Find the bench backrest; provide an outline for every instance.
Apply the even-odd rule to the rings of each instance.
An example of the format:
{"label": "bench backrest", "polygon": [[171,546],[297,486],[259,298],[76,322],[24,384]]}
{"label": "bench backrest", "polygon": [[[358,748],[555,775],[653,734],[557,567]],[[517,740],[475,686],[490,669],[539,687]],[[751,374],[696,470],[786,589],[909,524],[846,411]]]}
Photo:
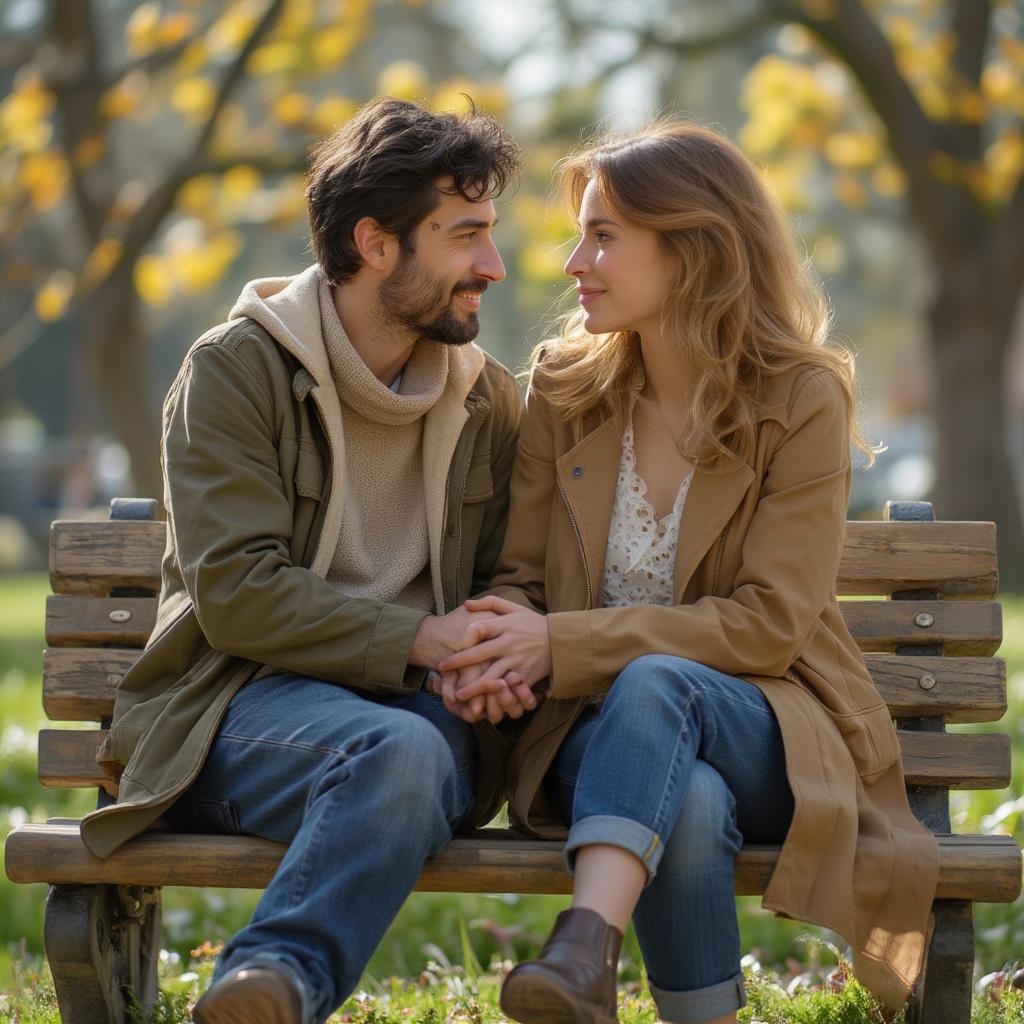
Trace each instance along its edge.
{"label": "bench backrest", "polygon": [[[1004,734],[947,733],[946,723],[997,722],[1006,710],[1005,663],[993,655],[1002,640],[1001,608],[993,599],[997,592],[995,525],[981,522],[900,521],[903,515],[929,515],[930,505],[908,503],[887,507],[887,521],[849,521],[837,586],[840,595],[867,598],[841,602],[846,622],[867,658],[869,669],[899,728],[906,779],[916,813],[935,831],[949,831],[947,789],[1003,788],[1010,782],[1010,738]],[[51,720],[98,723],[92,730],[41,730],[39,738],[39,778],[46,787],[101,787],[113,795],[117,788],[93,759],[112,710],[116,683],[138,657],[154,625],[166,528],[163,522],[115,519],[108,522],[57,521],[51,526],[50,575],[53,592],[47,603],[42,705]],[[125,510],[151,509],[151,503],[115,502],[114,516]]]}

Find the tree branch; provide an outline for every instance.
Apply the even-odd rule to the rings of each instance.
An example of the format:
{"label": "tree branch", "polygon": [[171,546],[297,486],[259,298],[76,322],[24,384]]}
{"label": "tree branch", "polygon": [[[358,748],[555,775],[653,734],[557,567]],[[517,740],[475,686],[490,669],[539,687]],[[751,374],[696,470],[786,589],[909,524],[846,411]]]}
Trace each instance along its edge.
{"label": "tree branch", "polygon": [[[939,147],[936,126],[926,115],[897,66],[891,46],[860,0],[834,0],[832,17],[814,17],[802,5],[791,0],[769,0],[780,15],[801,24],[813,34],[847,66],[885,127],[890,148],[907,177],[910,210],[940,272],[951,269],[961,243],[958,225],[963,206],[975,207],[966,189],[945,186],[936,178],[930,165],[930,157]],[[958,211],[951,216],[951,208]]]}
{"label": "tree branch", "polygon": [[[991,13],[991,0],[954,0],[951,26],[956,42],[951,61],[954,77],[952,90],[954,99],[965,92],[978,94],[988,38]],[[980,160],[982,145],[981,123],[954,115],[954,120],[939,128],[944,148],[966,163]]]}
{"label": "tree branch", "polygon": [[189,154],[173,167],[160,184],[155,188],[129,223],[118,265],[112,272],[111,277],[121,266],[133,264],[173,206],[178,191],[187,179],[194,175],[214,131],[219,116],[233,93],[244,78],[246,64],[253,51],[273,28],[282,13],[285,0],[272,0],[221,80],[211,111],[195,139]]}
{"label": "tree branch", "polygon": [[[94,24],[92,0],[52,0],[50,10],[50,33],[55,45],[56,73],[49,77],[55,95],[62,131],[61,145],[71,172],[71,187],[78,216],[90,248],[99,240],[112,201],[111,182],[115,179],[109,168],[109,152],[106,143],[106,125],[99,112],[100,80],[97,37]],[[78,165],[75,156],[83,142],[97,136],[103,139],[102,155],[98,164],[84,172]]]}
{"label": "tree branch", "polygon": [[171,64],[190,46],[204,35],[212,23],[207,21],[203,26],[176,43],[129,62],[107,76],[102,84],[105,91],[135,71],[150,74],[159,71]]}

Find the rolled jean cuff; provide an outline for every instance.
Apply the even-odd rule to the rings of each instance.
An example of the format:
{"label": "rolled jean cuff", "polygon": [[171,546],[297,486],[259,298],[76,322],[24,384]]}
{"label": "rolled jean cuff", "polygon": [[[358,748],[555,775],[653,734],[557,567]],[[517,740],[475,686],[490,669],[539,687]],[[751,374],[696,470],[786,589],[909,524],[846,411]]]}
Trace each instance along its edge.
{"label": "rolled jean cuff", "polygon": [[577,821],[571,828],[564,848],[567,870],[574,875],[575,853],[580,847],[597,844],[617,846],[635,855],[643,864],[647,871],[647,884],[653,879],[665,847],[658,835],[650,829],[631,819],[609,815],[592,815]]}
{"label": "rolled jean cuff", "polygon": [[741,973],[732,978],[701,989],[689,991],[671,991],[659,989],[649,981],[649,986],[659,1012],[659,1018],[668,1024],[697,1024],[738,1010],[747,1005],[746,993]]}

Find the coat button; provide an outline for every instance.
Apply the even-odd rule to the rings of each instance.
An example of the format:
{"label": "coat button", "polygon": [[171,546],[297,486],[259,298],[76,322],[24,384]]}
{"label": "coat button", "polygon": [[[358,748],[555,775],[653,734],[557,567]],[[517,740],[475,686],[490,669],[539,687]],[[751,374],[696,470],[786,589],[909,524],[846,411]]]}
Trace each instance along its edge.
{"label": "coat button", "polygon": [[583,467],[579,466],[575,466],[572,471],[574,477],[578,478],[584,476],[584,471]]}

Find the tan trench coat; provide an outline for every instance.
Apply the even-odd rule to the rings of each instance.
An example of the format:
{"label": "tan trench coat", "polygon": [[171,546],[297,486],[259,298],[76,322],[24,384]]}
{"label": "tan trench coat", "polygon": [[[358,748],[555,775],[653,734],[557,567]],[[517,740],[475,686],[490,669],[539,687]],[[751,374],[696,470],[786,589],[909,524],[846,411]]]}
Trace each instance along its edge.
{"label": "tan trench coat", "polygon": [[575,444],[569,425],[535,392],[528,400],[511,487],[509,526],[492,590],[548,614],[553,665],[550,696],[537,710],[511,755],[509,780],[512,820],[535,836],[562,837],[566,831],[546,800],[541,783],[554,755],[589,696],[605,691],[631,659],[650,652],[683,656],[749,680],[763,691],[781,724],[795,815],[762,904],[778,914],[829,927],[852,943],[856,976],[891,1007],[903,1005],[919,974],[938,869],[938,844],[908,809],[896,729],[837,607],[835,583],[842,551],[851,472],[845,404],[837,381],[819,368],[797,368],[771,379],[752,464],[732,464],[717,472],[698,465],[685,503],[674,572],[676,606],[593,607],[601,581],[621,445],[621,425],[607,417]]}

